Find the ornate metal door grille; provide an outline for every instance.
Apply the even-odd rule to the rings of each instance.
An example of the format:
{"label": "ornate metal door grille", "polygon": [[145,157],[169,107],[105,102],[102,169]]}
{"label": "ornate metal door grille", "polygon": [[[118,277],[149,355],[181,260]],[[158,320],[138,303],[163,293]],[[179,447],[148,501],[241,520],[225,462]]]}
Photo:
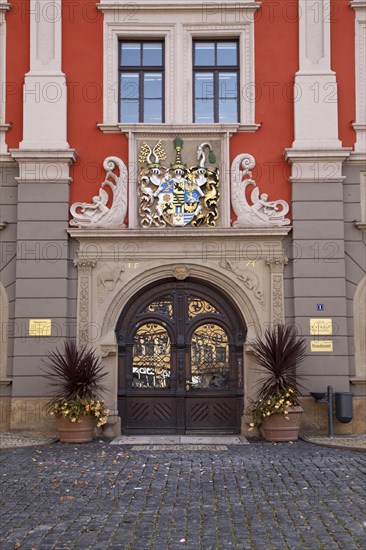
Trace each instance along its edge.
{"label": "ornate metal door grille", "polygon": [[186,281],[166,281],[143,291],[128,304],[121,316],[117,326],[117,336],[119,344],[118,405],[124,433],[239,433],[243,405],[242,372],[242,353],[245,336],[245,327],[234,305],[217,290],[187,279]]}

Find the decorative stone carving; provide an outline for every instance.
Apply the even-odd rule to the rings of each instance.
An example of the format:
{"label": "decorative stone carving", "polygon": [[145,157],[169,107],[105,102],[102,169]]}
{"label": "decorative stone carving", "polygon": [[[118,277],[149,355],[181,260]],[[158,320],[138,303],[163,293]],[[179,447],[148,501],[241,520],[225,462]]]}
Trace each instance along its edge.
{"label": "decorative stone carving", "polygon": [[101,357],[104,358],[111,355],[111,356],[115,356],[117,353],[117,346],[112,344],[110,345],[102,345],[101,348]]}
{"label": "decorative stone carving", "polygon": [[74,266],[78,268],[79,272],[83,272],[91,274],[92,270],[96,265],[96,260],[92,259],[85,258],[82,258],[74,260]]}
{"label": "decorative stone carving", "polygon": [[[117,157],[108,157],[103,161],[103,166],[107,173],[105,181],[101,185],[98,195],[92,198],[92,204],[89,203],[77,202],[71,206],[70,211],[73,218],[70,222],[71,226],[90,228],[100,228],[119,229],[125,227],[124,222],[127,211],[127,182],[128,178],[127,169],[122,160]],[[116,166],[119,168],[119,177],[114,172]],[[105,189],[107,187],[112,191],[112,198]]]}
{"label": "decorative stone carving", "polygon": [[145,142],[140,150],[139,162],[147,165],[140,168],[139,185],[140,206],[139,204],[140,225],[145,228],[153,226],[162,227],[169,225],[178,227],[187,225],[198,226],[202,225],[215,226],[218,215],[218,203],[220,196],[218,189],[219,185],[219,172],[218,168],[211,170],[205,166],[206,162],[206,149],[208,149],[208,163],[214,164],[216,159],[211,146],[208,142],[201,143],[197,149],[198,166],[189,167],[181,161],[181,153],[183,146],[183,140],[175,137],[174,146],[176,153],[175,162],[168,168],[159,162],[167,158],[160,141],[152,148]]}
{"label": "decorative stone carving", "polygon": [[[289,205],[285,200],[268,201],[268,195],[264,193],[260,195],[259,189],[255,181],[251,178],[252,174],[251,170],[255,167],[255,160],[253,156],[246,153],[237,155],[231,166],[231,200],[233,209],[238,219],[233,223],[233,227],[261,226],[282,226],[290,224],[290,220],[284,216],[289,212]],[[252,205],[247,200],[246,195],[246,191],[249,186],[253,186],[250,198]]]}
{"label": "decorative stone carving", "polygon": [[272,257],[266,258],[266,264],[269,265],[271,272],[271,319],[272,325],[281,324],[284,322],[284,301],[283,278],[283,273],[284,267],[288,262],[288,258],[284,256],[280,256],[278,257]]}
{"label": "decorative stone carving", "polygon": [[114,290],[118,282],[121,278],[122,273],[124,272],[124,268],[120,267],[117,267],[113,269],[108,269],[99,273],[97,278],[98,296],[98,302],[103,303],[106,298],[108,294]]}
{"label": "decorative stone carving", "polygon": [[270,266],[271,270],[271,272],[283,273],[284,266],[288,264],[289,259],[285,256],[275,256],[271,257],[267,257],[266,260],[266,264]]}
{"label": "decorative stone carving", "polygon": [[175,278],[178,280],[183,280],[187,278],[190,274],[189,269],[184,265],[177,265],[175,266],[174,266],[172,274],[174,278]]}
{"label": "decorative stone carving", "polygon": [[81,345],[89,345],[89,330],[91,319],[90,301],[91,297],[91,276],[92,270],[96,265],[96,260],[88,259],[78,259],[74,261],[74,265],[78,268],[78,343]]}
{"label": "decorative stone carving", "polygon": [[263,308],[264,304],[264,294],[260,287],[259,282],[256,275],[245,268],[245,262],[240,262],[225,260],[220,265],[226,269],[234,273],[237,277],[240,280],[244,283],[245,287],[252,291],[255,297]]}

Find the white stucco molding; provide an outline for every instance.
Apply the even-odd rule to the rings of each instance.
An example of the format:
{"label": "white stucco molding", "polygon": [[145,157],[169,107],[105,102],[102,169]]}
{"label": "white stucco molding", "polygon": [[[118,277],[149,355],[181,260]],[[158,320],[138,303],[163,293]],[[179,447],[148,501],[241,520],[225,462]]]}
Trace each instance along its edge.
{"label": "white stucco molding", "polygon": [[194,38],[213,38],[222,37],[239,39],[239,45],[241,69],[240,74],[241,105],[240,110],[240,130],[251,131],[258,129],[254,119],[255,102],[254,91],[254,13],[260,6],[260,2],[250,1],[223,0],[219,3],[201,3],[191,0],[183,3],[179,0],[172,0],[165,2],[142,0],[136,4],[119,1],[114,2],[101,0],[97,7],[104,15],[104,99],[103,122],[98,125],[103,132],[118,132],[119,85],[118,72],[118,43],[120,39],[162,39],[165,43],[165,123],[170,124],[192,124],[192,42]]}
{"label": "white stucco molding", "polygon": [[76,161],[77,155],[75,149],[59,150],[34,150],[12,149],[10,151],[11,157],[19,164],[19,177],[15,178],[19,183],[71,183],[70,172],[69,166]]}
{"label": "white stucco molding", "polygon": [[[97,228],[101,227],[108,228],[125,228],[124,221],[127,211],[127,184],[128,176],[127,169],[123,161],[117,157],[112,156],[106,158],[102,164],[106,172],[106,176],[100,187],[98,195],[94,196],[91,203],[81,202],[77,202],[71,205],[70,212],[73,217],[70,222],[71,226],[92,228]],[[114,173],[117,167],[118,173]],[[109,188],[109,193],[105,190]]]}
{"label": "white stucco molding", "polygon": [[[256,182],[252,179],[252,171],[256,165],[254,157],[247,153],[241,153],[235,157],[231,165],[231,205],[238,219],[233,224],[234,227],[256,226],[282,226],[290,224],[290,219],[284,217],[289,211],[289,206],[286,201],[279,199],[272,201],[268,201],[268,194],[264,193],[260,194],[259,188]],[[250,203],[248,200],[246,193],[247,188],[251,188]]]}
{"label": "white stucco molding", "polygon": [[236,229],[232,228],[198,228],[184,226],[179,228],[171,227],[167,228],[164,233],[151,229],[118,230],[96,229],[81,229],[71,228],[67,230],[68,234],[73,238],[80,239],[86,238],[91,239],[117,239],[120,237],[135,239],[139,238],[148,239],[153,237],[166,239],[178,237],[188,239],[195,237],[202,239],[211,239],[217,237],[224,237],[234,239],[248,238],[285,237],[291,230],[292,226],[280,227],[265,226],[240,228]]}
{"label": "white stucco molding", "polygon": [[290,179],[291,183],[339,183],[343,182],[345,178],[342,174],[342,164],[349,158],[352,148],[328,149],[310,149],[306,150],[294,148],[284,150],[285,159],[292,167],[292,171]]}
{"label": "white stucco molding", "polygon": [[366,0],[352,0],[348,5],[355,10],[355,64],[356,86],[356,120],[353,126],[356,133],[356,140],[354,152],[351,156],[351,160],[355,160],[362,159],[365,163],[366,159],[366,70],[365,66],[366,52]]}
{"label": "white stucco molding", "polygon": [[299,10],[301,14],[299,18],[299,70],[295,76],[295,99],[294,103],[295,119],[295,139],[292,148],[301,149],[308,149],[313,148],[330,149],[341,148],[341,143],[338,137],[337,86],[335,73],[331,70],[330,47],[330,3],[323,0],[316,0],[312,2],[305,0],[299,0]]}

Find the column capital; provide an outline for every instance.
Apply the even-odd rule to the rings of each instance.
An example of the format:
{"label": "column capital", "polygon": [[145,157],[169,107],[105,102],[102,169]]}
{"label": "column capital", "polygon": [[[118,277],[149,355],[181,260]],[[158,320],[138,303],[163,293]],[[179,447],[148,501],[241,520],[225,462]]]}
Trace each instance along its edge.
{"label": "column capital", "polygon": [[271,257],[267,257],[265,261],[267,265],[269,265],[271,272],[279,272],[279,273],[283,272],[284,268],[288,263],[289,261],[288,257],[284,256],[275,256]]}
{"label": "column capital", "polygon": [[88,258],[80,258],[73,261],[75,267],[77,267],[79,272],[90,273],[95,267],[97,263],[98,262],[94,259]]}

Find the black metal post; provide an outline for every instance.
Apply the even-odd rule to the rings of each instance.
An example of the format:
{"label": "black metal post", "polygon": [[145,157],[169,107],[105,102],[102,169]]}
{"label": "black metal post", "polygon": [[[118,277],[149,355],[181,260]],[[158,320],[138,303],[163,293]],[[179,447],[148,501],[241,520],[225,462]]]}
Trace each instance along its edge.
{"label": "black metal post", "polygon": [[327,389],[328,414],[328,436],[333,438],[334,434],[334,430],[333,409],[333,390],[332,386],[328,386]]}

